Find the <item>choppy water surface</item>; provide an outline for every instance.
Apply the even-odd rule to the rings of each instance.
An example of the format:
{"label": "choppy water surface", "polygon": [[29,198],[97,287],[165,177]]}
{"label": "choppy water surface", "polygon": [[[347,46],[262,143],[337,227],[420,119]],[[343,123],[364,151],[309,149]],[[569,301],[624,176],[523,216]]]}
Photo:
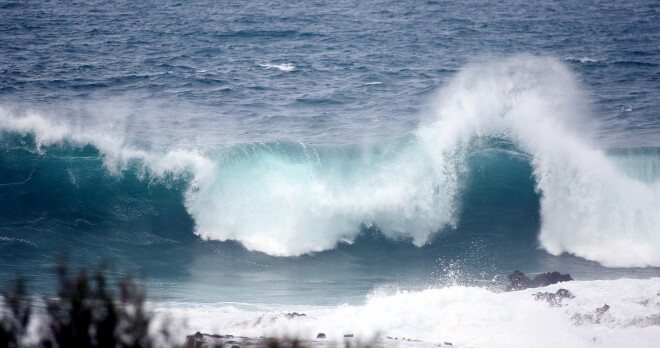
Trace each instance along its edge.
{"label": "choppy water surface", "polygon": [[[335,316],[371,314],[411,301],[412,322],[428,316],[428,307],[468,309],[468,298],[479,299],[498,312],[507,300],[529,307],[525,299],[490,292],[501,288],[504,275],[517,268],[529,272],[556,270],[571,273],[586,293],[602,286],[618,302],[623,287],[642,300],[657,281],[618,279],[660,276],[660,25],[660,6],[654,0],[617,3],[594,1],[537,2],[423,1],[251,1],[111,1],[45,2],[5,1],[0,6],[0,278],[3,283],[22,273],[43,293],[50,286],[56,255],[67,249],[74,264],[90,264],[103,259],[147,274],[153,298],[174,313],[186,313],[208,327],[221,315],[225,328],[257,335],[256,330],[278,330],[289,326],[250,327],[251,315],[283,309],[304,308],[340,332]],[[639,328],[639,343],[658,334],[658,325],[639,319],[654,314],[621,301],[624,311],[612,313],[610,343],[624,341]],[[450,333],[394,322],[375,322],[361,332],[396,332],[434,341]],[[555,344],[580,345],[600,327],[576,330]],[[592,295],[570,312],[582,311],[600,300]],[[466,345],[485,343],[493,332],[483,332]],[[517,326],[515,316],[501,318],[501,327]],[[543,312],[562,327],[571,320]],[[356,307],[333,307],[346,302]]]}

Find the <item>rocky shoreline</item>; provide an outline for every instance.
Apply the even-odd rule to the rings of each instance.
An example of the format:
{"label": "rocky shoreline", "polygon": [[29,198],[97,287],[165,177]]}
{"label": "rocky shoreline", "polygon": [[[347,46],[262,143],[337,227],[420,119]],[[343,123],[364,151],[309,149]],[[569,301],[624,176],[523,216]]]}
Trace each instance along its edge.
{"label": "rocky shoreline", "polygon": [[352,334],[345,334],[342,341],[338,342],[334,340],[327,339],[323,333],[319,333],[316,339],[295,339],[264,337],[257,338],[228,335],[221,335],[205,334],[198,332],[193,335],[187,336],[184,348],[201,348],[222,347],[231,348],[254,347],[268,347],[272,348],[283,347],[313,348],[322,347],[402,347],[408,347],[425,348],[429,347],[444,348],[452,348],[456,347],[451,342],[433,343],[407,338],[398,338],[388,337],[377,339],[361,340]]}
{"label": "rocky shoreline", "polygon": [[[509,283],[501,289],[503,298],[509,297],[506,293],[516,292],[549,307],[566,308],[568,322],[565,322],[564,331],[568,330],[572,327],[586,327],[591,326],[606,327],[616,320],[612,315],[611,304],[615,312],[622,310],[621,302],[606,304],[605,299],[613,300],[611,296],[592,298],[584,298],[585,294],[579,285],[563,284],[573,280],[570,275],[553,272],[539,274],[531,278],[518,270],[508,276]],[[221,347],[232,348],[255,347],[307,347],[311,348],[324,347],[403,347],[424,348],[473,347],[465,344],[466,341],[456,343],[442,340],[430,342],[407,337],[392,337],[383,332],[375,338],[357,335],[360,331],[350,332],[350,326],[346,332],[335,332],[331,335],[319,331],[314,338],[295,339],[283,337],[252,337],[198,333],[187,336],[184,347],[189,348]],[[651,312],[627,318],[617,325],[634,326],[645,328],[660,326],[660,313]],[[660,303],[655,296],[660,297],[660,291],[655,292],[637,300],[638,305],[648,308],[654,306],[660,309]],[[293,312],[276,314],[278,318],[292,321],[314,319],[312,314]],[[600,343],[606,342],[608,346],[615,344],[611,341],[604,341],[598,335],[589,339],[593,342]],[[535,292],[529,289],[540,288],[559,283],[561,287],[555,286],[543,291]],[[546,337],[549,345],[554,336],[546,336],[546,332],[539,332],[539,339]],[[258,324],[270,320],[267,314],[254,321]],[[575,305],[585,300],[589,301],[590,306],[579,306],[577,310]],[[566,332],[547,332],[551,335],[566,333]],[[511,310],[521,309],[520,305],[513,306]],[[510,335],[517,335],[514,331]]]}
{"label": "rocky shoreline", "polygon": [[[353,334],[345,333],[342,340],[330,339],[322,332],[317,334],[316,339],[295,339],[264,337],[247,337],[228,335],[209,334],[197,332],[195,334],[187,336],[184,347],[189,348],[224,347],[231,348],[254,347],[335,347],[343,345],[345,347],[435,347],[443,348],[458,347],[450,342],[427,342],[411,338],[387,336],[375,339],[368,339],[357,337]],[[556,271],[540,274],[531,279],[523,273],[517,270],[508,276],[509,283],[504,290],[508,292],[547,286],[550,285],[574,280],[569,274],[562,274]],[[563,301],[575,298],[572,292],[566,289],[559,289],[556,293],[541,292],[532,295],[538,301],[546,301],[551,306],[558,307],[562,306]],[[584,314],[574,320],[577,325],[583,321],[598,322],[603,314],[610,308],[606,303],[603,307],[595,309],[595,313]],[[304,313],[291,312],[282,314],[288,319],[306,317]]]}

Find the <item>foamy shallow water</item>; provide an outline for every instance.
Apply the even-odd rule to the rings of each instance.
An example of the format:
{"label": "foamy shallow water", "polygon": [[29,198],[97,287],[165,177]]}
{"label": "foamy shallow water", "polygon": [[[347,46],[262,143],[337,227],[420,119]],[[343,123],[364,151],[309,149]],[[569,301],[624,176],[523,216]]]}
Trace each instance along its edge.
{"label": "foamy shallow water", "polygon": [[[602,347],[654,347],[660,337],[660,277],[647,279],[628,279],[585,281],[575,281],[515,292],[496,292],[482,288],[459,286],[429,289],[417,292],[403,291],[392,294],[373,293],[366,298],[364,304],[321,307],[264,305],[241,309],[241,304],[191,304],[175,303],[155,305],[158,312],[188,322],[187,334],[198,332],[254,337],[264,336],[269,337],[296,336],[305,339],[314,339],[319,332],[325,333],[329,340],[341,342],[345,334],[353,334],[364,342],[377,337],[416,339],[431,344],[449,342],[460,347]],[[553,307],[543,301],[536,301],[532,295],[539,292],[554,292],[561,288],[569,289],[575,295],[574,299],[564,301],[562,307]],[[591,315],[606,304],[611,307],[597,320],[578,320],[577,316]],[[283,314],[295,311],[307,316],[288,319]]]}
{"label": "foamy shallow water", "polygon": [[[656,336],[657,280],[583,281],[567,285],[578,297],[560,309],[533,301],[530,291],[506,295],[478,287],[426,287],[458,272],[485,285],[516,268],[528,273],[556,270],[584,280],[658,276],[660,264],[660,60],[657,0],[616,2],[442,1],[382,0],[357,2],[197,0],[87,1],[72,6],[69,2],[2,2],[0,80],[0,286],[24,274],[36,296],[49,295],[56,281],[51,268],[57,254],[68,249],[73,267],[111,260],[120,270],[133,269],[148,275],[150,297],[160,311],[190,322],[177,338],[198,330],[249,335],[290,333],[312,338],[321,330],[339,341],[349,331],[359,338],[386,335],[471,346],[645,346]],[[573,315],[591,313],[606,302],[612,306],[599,324],[574,325]],[[368,291],[383,284],[402,284],[408,292]],[[306,312],[308,316],[285,321],[279,312]]]}

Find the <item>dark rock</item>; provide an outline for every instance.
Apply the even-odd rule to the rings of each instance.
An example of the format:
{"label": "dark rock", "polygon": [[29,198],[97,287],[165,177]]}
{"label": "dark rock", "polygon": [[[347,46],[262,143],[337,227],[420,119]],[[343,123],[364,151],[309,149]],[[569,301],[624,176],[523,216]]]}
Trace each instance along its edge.
{"label": "dark rock", "polygon": [[294,313],[286,313],[284,316],[288,319],[290,319],[298,317],[304,317],[307,315],[303,313],[292,312]]}
{"label": "dark rock", "polygon": [[316,337],[318,339],[325,339],[326,337],[327,336],[323,333],[318,333]]}
{"label": "dark rock", "polygon": [[247,339],[244,337],[236,337],[232,335],[205,334],[200,332],[196,332],[196,333],[192,335],[186,336],[186,341],[183,347],[186,348],[211,347],[220,347],[224,346],[232,348],[240,348],[240,342],[236,339]]}
{"label": "dark rock", "polygon": [[531,287],[541,287],[546,286],[560,282],[573,281],[572,277],[568,274],[561,274],[555,271],[554,272],[550,272],[537,275],[532,281]]}
{"label": "dark rock", "polygon": [[609,310],[610,306],[606,304],[602,307],[600,307],[595,310],[595,314],[583,314],[577,313],[573,315],[571,319],[575,322],[576,325],[581,325],[587,323],[600,324],[603,315]]}
{"label": "dark rock", "polygon": [[510,283],[506,290],[509,291],[521,290],[530,287],[531,281],[525,274],[517,270],[512,273],[512,274],[508,276]]}
{"label": "dark rock", "polygon": [[184,345],[184,348],[194,348],[195,346],[195,340],[193,336],[192,335],[188,335],[186,338],[186,341]]}
{"label": "dark rock", "polygon": [[186,341],[184,345],[185,348],[194,348],[198,345],[195,343],[203,341],[204,337],[203,333],[197,332],[195,334],[186,336]]}
{"label": "dark rock", "polygon": [[506,287],[506,291],[515,291],[530,288],[542,287],[560,282],[570,281],[574,279],[568,274],[561,274],[555,271],[553,272],[543,273],[538,275],[531,280],[523,273],[517,270],[507,277],[511,283]]}
{"label": "dark rock", "polygon": [[636,317],[631,320],[629,324],[629,325],[639,327],[641,327],[660,326],[660,313],[656,314],[654,314],[650,316],[644,317]]}
{"label": "dark rock", "polygon": [[572,299],[576,297],[569,290],[565,289],[560,289],[555,293],[551,293],[547,292],[541,293],[537,293],[533,295],[536,301],[544,300],[547,301],[550,305],[554,307],[558,307],[562,306],[562,299]]}
{"label": "dark rock", "polygon": [[453,344],[449,342],[444,342],[444,345],[453,346]]}
{"label": "dark rock", "polygon": [[344,337],[347,338],[351,338],[355,336],[352,334],[345,334]]}
{"label": "dark rock", "polygon": [[604,306],[596,309],[596,314],[597,316],[601,316],[606,312],[609,310],[610,306],[606,304]]}
{"label": "dark rock", "polygon": [[562,289],[557,290],[556,294],[558,297],[571,299],[575,298],[575,295],[571,292],[569,290],[565,289],[562,288]]}

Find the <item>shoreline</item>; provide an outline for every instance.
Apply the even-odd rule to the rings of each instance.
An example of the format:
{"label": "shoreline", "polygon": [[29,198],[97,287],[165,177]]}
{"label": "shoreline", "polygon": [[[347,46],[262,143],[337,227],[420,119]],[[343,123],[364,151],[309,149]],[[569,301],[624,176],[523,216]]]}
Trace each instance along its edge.
{"label": "shoreline", "polygon": [[266,337],[249,337],[228,335],[206,334],[198,332],[186,337],[186,342],[183,347],[188,348],[227,347],[233,348],[250,347],[305,347],[309,348],[326,347],[412,347],[422,348],[433,347],[439,348],[460,347],[449,342],[433,343],[415,339],[397,338],[388,337],[362,340],[358,337],[351,334],[345,335],[342,340],[324,338],[310,339],[298,339]]}
{"label": "shoreline", "polygon": [[[645,279],[626,279],[595,281],[561,281],[517,290],[496,292],[474,287],[454,287],[416,292],[406,292],[369,300],[366,305],[341,307],[328,311],[304,313],[285,313],[273,314],[270,320],[261,321],[267,314],[262,315],[259,320],[243,321],[238,325],[227,325],[221,330],[202,331],[186,337],[188,347],[208,347],[219,345],[235,348],[276,346],[281,347],[354,347],[358,346],[383,347],[510,347],[527,346],[526,342],[535,342],[538,347],[581,346],[615,347],[625,342],[634,342],[636,347],[652,347],[653,337],[660,337],[660,277]],[[544,273],[531,280],[515,272],[509,278],[512,284],[526,279],[532,284],[554,273]],[[322,333],[327,334],[325,338],[316,338]],[[365,325],[369,327],[374,331],[365,331]],[[288,336],[275,333],[290,332]],[[272,333],[262,336],[258,333]]]}

